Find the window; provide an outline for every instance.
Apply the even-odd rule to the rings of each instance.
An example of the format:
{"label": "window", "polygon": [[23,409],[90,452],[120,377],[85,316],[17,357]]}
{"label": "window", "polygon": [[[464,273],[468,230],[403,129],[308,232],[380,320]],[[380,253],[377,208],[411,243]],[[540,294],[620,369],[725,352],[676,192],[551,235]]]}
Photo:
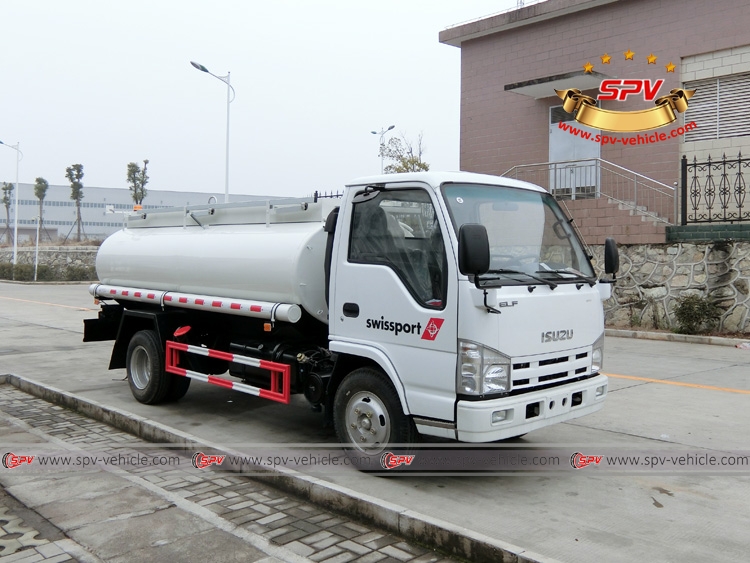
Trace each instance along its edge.
{"label": "window", "polygon": [[351,263],[378,264],[387,266],[394,270],[411,294],[422,306],[437,309],[444,309],[447,286],[447,262],[444,244],[436,214],[428,193],[420,189],[384,190],[360,194],[355,198],[348,259]]}
{"label": "window", "polygon": [[685,83],[684,88],[689,89],[697,89],[696,93],[689,102],[689,106],[685,114],[685,124],[694,121],[699,126],[685,134],[685,142],[744,136],[750,135],[750,120],[746,119],[750,111],[750,103],[745,95],[750,88],[750,73],[730,75]]}

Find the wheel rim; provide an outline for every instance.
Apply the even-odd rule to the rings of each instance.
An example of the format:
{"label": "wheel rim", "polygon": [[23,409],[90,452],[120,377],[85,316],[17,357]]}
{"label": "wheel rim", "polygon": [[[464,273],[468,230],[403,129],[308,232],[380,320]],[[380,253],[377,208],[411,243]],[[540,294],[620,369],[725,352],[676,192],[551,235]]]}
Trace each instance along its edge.
{"label": "wheel rim", "polygon": [[391,430],[391,421],[386,407],[378,397],[369,392],[362,391],[354,394],[347,402],[345,420],[349,441],[361,451],[376,451],[384,448],[389,441]]}
{"label": "wheel rim", "polygon": [[143,346],[138,346],[132,351],[130,366],[130,373],[131,379],[136,388],[142,390],[146,388],[151,378],[150,359],[148,352]]}

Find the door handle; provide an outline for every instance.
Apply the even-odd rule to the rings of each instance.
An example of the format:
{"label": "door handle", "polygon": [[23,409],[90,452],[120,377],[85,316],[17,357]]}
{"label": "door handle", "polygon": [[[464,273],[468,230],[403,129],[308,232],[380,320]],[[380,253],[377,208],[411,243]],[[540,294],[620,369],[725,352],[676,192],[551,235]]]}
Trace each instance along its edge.
{"label": "door handle", "polygon": [[344,316],[349,317],[355,318],[359,316],[359,308],[358,304],[354,303],[344,303],[343,308],[343,312]]}

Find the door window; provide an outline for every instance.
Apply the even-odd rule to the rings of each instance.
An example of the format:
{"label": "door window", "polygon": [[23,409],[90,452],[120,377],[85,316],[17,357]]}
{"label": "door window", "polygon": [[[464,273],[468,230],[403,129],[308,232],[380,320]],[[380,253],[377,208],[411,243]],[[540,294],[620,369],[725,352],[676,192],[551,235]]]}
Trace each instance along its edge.
{"label": "door window", "polygon": [[358,195],[354,204],[348,260],[355,263],[384,265],[394,270],[414,298],[425,308],[444,309],[447,286],[447,262],[444,243],[435,211],[428,193],[419,189],[384,190]]}

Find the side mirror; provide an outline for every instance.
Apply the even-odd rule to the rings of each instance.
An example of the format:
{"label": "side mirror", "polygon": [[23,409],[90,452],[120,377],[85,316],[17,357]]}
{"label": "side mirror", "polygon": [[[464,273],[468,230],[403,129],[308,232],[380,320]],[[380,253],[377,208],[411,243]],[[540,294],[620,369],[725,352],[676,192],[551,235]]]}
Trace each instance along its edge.
{"label": "side mirror", "polygon": [[465,224],[460,227],[458,239],[458,259],[460,272],[465,275],[480,275],[485,273],[489,270],[490,264],[490,252],[488,236],[485,226],[480,224]]}
{"label": "side mirror", "polygon": [[619,253],[616,242],[613,238],[607,238],[605,242],[604,256],[605,264],[605,273],[615,275],[619,270]]}

